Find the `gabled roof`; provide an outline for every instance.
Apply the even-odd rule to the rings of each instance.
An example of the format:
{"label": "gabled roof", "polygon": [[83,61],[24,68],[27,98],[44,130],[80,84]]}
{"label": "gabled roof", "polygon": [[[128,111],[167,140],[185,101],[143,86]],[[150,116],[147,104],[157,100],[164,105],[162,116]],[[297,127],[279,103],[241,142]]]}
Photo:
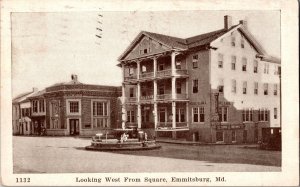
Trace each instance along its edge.
{"label": "gabled roof", "polygon": [[64,82],[56,83],[48,87],[58,86],[65,85],[79,85],[84,84],[80,82],[75,80],[72,80],[68,82]]}
{"label": "gabled roof", "polygon": [[37,92],[33,94],[28,97],[30,99],[34,97],[39,97],[43,95],[46,91],[46,89],[44,89],[42,90]]}
{"label": "gabled roof", "polygon": [[13,99],[12,102],[14,104],[26,101],[27,98],[35,93],[34,91],[30,91],[32,92],[27,92],[20,94]]}
{"label": "gabled roof", "polygon": [[247,29],[241,24],[236,24],[238,25],[234,25],[228,29],[222,29],[202,34],[184,39],[176,37],[161,34],[143,31],[142,30],[125,51],[119,58],[118,60],[121,61],[126,57],[129,52],[133,49],[143,36],[147,36],[163,44],[171,49],[186,50],[190,49],[195,47],[208,45],[220,37],[229,32],[233,30],[239,30],[244,36],[251,44],[260,55],[267,55],[265,51],[261,45],[255,39]]}
{"label": "gabled roof", "polygon": [[237,27],[237,25],[234,26],[227,30],[228,29],[222,29],[215,31],[199,35],[198,35],[185,39],[188,46],[190,48],[197,46],[201,46],[209,44],[213,41],[221,36],[226,33]]}

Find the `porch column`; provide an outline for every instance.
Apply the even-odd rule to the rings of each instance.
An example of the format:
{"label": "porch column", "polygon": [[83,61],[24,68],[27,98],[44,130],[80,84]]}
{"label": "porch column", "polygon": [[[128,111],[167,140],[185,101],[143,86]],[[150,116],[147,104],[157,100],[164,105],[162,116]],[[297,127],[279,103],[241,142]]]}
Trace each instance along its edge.
{"label": "porch column", "polygon": [[142,105],[138,104],[138,112],[137,116],[138,128],[141,128],[141,116],[142,118],[141,113],[141,106]]}
{"label": "porch column", "polygon": [[122,129],[125,129],[126,115],[126,109],[125,105],[126,101],[125,92],[125,85],[123,82],[122,87],[122,97],[121,101],[122,107],[121,113],[122,111]]}
{"label": "porch column", "polygon": [[155,80],[153,81],[154,85],[153,84],[154,89],[153,95],[154,103],[157,99],[157,80]]}
{"label": "porch column", "polygon": [[140,61],[137,61],[137,78],[139,81],[140,77]]}
{"label": "porch column", "polygon": [[125,64],[122,64],[122,73],[123,83],[125,80]]}
{"label": "porch column", "polygon": [[172,128],[176,128],[176,102],[173,101],[172,104]]}
{"label": "porch column", "polygon": [[176,54],[177,53],[173,52],[171,54],[171,66],[172,76],[174,76],[176,72],[176,68],[175,70],[176,66],[175,61]]}
{"label": "porch column", "polygon": [[140,97],[141,90],[140,90],[141,88],[140,83],[139,81],[137,84],[137,101],[138,105],[137,108],[138,106],[137,110],[138,108],[137,112],[137,116],[138,128],[141,128],[141,116],[142,118],[141,113]]}
{"label": "porch column", "polygon": [[157,57],[154,57],[153,60],[153,67],[154,77],[156,77],[157,71]]}
{"label": "porch column", "polygon": [[172,77],[172,82],[171,93],[171,97],[172,99],[176,99],[176,78],[174,77]]}
{"label": "porch column", "polygon": [[190,79],[186,78],[186,99],[190,98],[188,97],[189,93],[189,80]]}
{"label": "porch column", "polygon": [[154,128],[156,129],[158,125],[158,117],[157,104],[158,103],[154,102],[154,113],[153,111],[154,119]]}
{"label": "porch column", "polygon": [[187,127],[189,127],[189,104],[190,103],[186,102],[186,119]]}

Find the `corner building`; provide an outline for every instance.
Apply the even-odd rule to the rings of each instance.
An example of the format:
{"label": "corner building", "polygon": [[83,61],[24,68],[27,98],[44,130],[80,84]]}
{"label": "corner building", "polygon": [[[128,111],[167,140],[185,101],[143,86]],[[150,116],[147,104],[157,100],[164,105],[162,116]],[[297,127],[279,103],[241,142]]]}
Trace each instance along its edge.
{"label": "corner building", "polygon": [[248,30],[246,20],[240,20],[239,24],[232,25],[231,16],[224,16],[224,28],[219,30],[184,39],[150,32],[142,31],[119,58],[119,65],[123,72],[122,97],[122,127],[135,125],[142,129],[150,129],[159,137],[164,137],[211,143],[220,142],[229,143],[258,142],[261,138],[261,128],[266,127],[280,127],[280,81],[279,77],[280,65],[280,60],[274,57],[269,56]]}
{"label": "corner building", "polygon": [[96,85],[84,84],[79,82],[76,75],[72,75],[72,80],[68,82],[58,83],[46,88],[39,94],[34,95],[29,98],[32,104],[32,119],[38,132],[41,128],[46,127],[47,135],[55,135],[64,136],[71,135],[90,136],[100,132],[103,132],[109,129],[117,128],[121,128],[120,106],[119,108],[120,102],[118,98],[121,96],[121,87]]}

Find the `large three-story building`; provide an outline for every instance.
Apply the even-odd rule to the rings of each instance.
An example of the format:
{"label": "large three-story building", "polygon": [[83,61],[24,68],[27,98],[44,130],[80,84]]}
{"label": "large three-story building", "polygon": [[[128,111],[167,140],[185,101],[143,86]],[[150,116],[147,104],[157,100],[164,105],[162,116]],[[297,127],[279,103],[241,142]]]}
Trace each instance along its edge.
{"label": "large three-story building", "polygon": [[242,20],[236,25],[232,25],[231,16],[224,16],[224,28],[219,30],[184,39],[150,32],[142,31],[119,58],[119,65],[123,70],[122,101],[123,127],[135,125],[139,128],[153,130],[157,136],[161,136],[205,142],[257,142],[261,137],[261,128],[270,126],[275,127],[280,126],[280,90],[279,69],[281,61],[266,54],[263,48],[248,31],[246,21]]}

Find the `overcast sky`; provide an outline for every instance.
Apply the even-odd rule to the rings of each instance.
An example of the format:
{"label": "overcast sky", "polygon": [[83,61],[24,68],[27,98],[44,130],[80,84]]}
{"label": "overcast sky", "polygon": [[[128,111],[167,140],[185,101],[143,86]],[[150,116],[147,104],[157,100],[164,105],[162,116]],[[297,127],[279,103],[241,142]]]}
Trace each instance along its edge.
{"label": "overcast sky", "polygon": [[[280,57],[280,11],[175,11],[153,12],[143,12],[135,11],[133,12],[94,12],[60,13],[12,13],[12,89],[13,97],[23,92],[31,91],[32,87],[36,87],[40,90],[55,83],[69,81],[72,73],[77,74],[80,82],[90,84],[112,85],[121,86],[122,76],[121,69],[116,66],[118,58],[140,31],[142,30],[185,38],[223,28],[224,26],[224,15],[232,15],[233,24],[237,24],[240,19],[247,19],[249,30],[270,55]],[[95,34],[101,35],[103,38],[97,38]],[[103,31],[96,30],[97,27]],[[99,13],[103,17],[98,17]],[[99,20],[102,24],[98,23]]]}

